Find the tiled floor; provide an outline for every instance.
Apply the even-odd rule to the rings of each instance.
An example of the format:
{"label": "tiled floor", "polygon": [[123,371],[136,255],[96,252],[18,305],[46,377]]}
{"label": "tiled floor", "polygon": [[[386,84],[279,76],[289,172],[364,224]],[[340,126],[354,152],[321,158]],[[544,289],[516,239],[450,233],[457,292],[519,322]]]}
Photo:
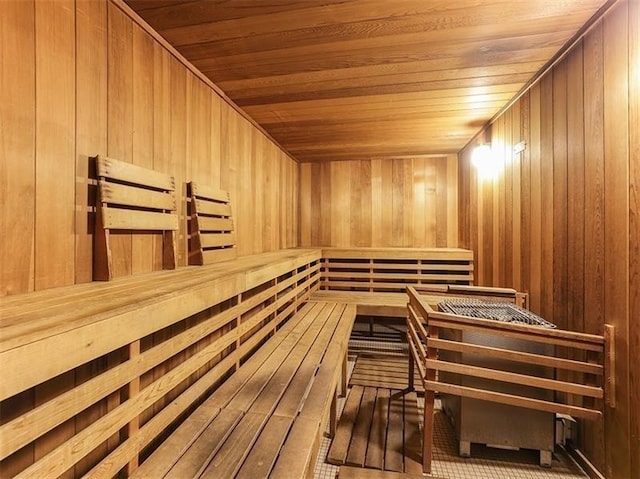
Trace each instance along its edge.
{"label": "tiled floor", "polygon": [[[539,456],[537,451],[508,451],[472,444],[472,458],[462,458],[458,456],[453,428],[443,413],[437,412],[434,417],[434,456],[432,466],[432,475],[453,479],[582,479],[588,477],[570,458],[560,451],[554,454],[552,468],[543,468],[538,465]],[[388,352],[392,354],[398,354],[404,351],[404,345],[394,340],[380,341],[358,334],[350,340],[349,376],[353,370],[358,351]],[[325,463],[325,458],[330,445],[330,439],[325,437],[321,445],[315,471],[315,479],[335,479],[339,467]],[[418,405],[421,416],[424,408],[423,398],[418,398]],[[346,399],[341,398],[338,405],[340,414]]]}

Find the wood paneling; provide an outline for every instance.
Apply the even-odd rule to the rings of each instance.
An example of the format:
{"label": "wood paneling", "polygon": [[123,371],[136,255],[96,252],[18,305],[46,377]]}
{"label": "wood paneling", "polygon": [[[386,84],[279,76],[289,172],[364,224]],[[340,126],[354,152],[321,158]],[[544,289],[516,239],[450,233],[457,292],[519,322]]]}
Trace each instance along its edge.
{"label": "wood paneling", "polygon": [[[178,263],[186,264],[187,232],[184,182],[194,180],[230,191],[238,227],[238,253],[244,255],[297,245],[297,210],[298,164],[242,116],[119,8],[118,2],[100,1],[35,2],[31,1],[1,2],[1,30],[0,117],[3,133],[0,137],[1,222],[3,238],[0,254],[0,296],[92,280],[92,238],[95,185],[89,157],[102,154],[174,175],[178,186],[180,221]],[[131,234],[113,235],[117,273],[121,275],[161,269],[161,250],[158,233]]]}
{"label": "wood paneling", "polygon": [[484,0],[431,3],[420,0],[328,0],[249,2],[238,0],[222,2],[155,2],[124,0],[160,34],[247,112],[300,161],[356,160],[404,155],[456,153],[576,32],[606,2],[602,0],[581,0],[573,2]]}
{"label": "wood paneling", "polygon": [[300,246],[377,247],[457,247],[457,214],[458,208],[457,185],[457,161],[455,156],[441,156],[421,158],[385,160],[360,160],[336,162],[325,162],[318,164],[304,163],[300,165],[299,203],[300,207]]}
{"label": "wood paneling", "polygon": [[[508,151],[521,139],[527,141],[527,150],[515,156],[510,169],[506,168],[493,182],[493,188],[513,188],[513,195],[488,197],[477,192],[489,187],[470,168],[471,143],[460,155],[461,200],[479,204],[485,227],[472,221],[473,208],[461,209],[461,246],[476,250],[477,284],[512,287],[519,274],[530,295],[531,309],[561,326],[572,330],[602,334],[605,324],[613,324],[616,330],[615,407],[606,406],[604,421],[582,424],[580,428],[580,447],[607,478],[638,478],[638,422],[637,409],[640,399],[636,364],[640,361],[638,301],[638,133],[640,129],[638,110],[638,34],[640,19],[637,0],[626,0],[615,5],[564,58],[491,126],[491,143]],[[520,263],[514,262],[508,253],[508,227],[496,226],[503,218],[489,218],[485,212],[492,207],[491,200],[500,202],[498,209],[515,218],[518,203],[520,199],[520,225],[513,221],[512,247],[530,250]],[[486,221],[494,225],[492,237]],[[490,274],[488,265],[497,265]],[[488,242],[496,248],[482,247]]]}

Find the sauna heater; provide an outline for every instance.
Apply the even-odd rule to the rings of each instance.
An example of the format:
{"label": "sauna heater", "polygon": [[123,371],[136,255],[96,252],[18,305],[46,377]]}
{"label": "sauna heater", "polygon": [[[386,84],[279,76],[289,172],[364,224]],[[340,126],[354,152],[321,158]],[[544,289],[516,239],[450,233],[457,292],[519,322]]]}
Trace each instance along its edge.
{"label": "sauna heater", "polygon": [[[450,395],[442,395],[442,408],[453,424],[461,456],[471,456],[471,443],[484,444],[488,446],[509,449],[525,448],[540,450],[540,465],[551,466],[551,453],[554,447],[555,414],[547,412]],[[458,315],[555,329],[555,325],[524,309],[509,303],[456,299],[439,302],[439,310]],[[440,338],[480,345],[546,355],[554,355],[553,346],[480,333],[457,331],[441,328]],[[528,364],[488,358],[474,354],[439,351],[443,360],[549,378],[553,378],[553,369]],[[553,391],[449,373],[439,372],[441,381],[471,387],[479,387],[499,392],[523,395],[538,399],[553,401]]]}

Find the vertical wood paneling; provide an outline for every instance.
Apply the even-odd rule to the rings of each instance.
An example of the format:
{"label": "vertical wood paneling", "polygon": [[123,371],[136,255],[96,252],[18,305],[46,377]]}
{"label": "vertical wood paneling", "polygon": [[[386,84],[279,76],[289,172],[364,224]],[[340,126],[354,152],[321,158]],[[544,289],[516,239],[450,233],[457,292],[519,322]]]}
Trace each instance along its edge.
{"label": "vertical wood paneling", "polygon": [[[108,68],[108,111],[107,134],[108,142],[107,155],[122,161],[132,162],[133,152],[133,26],[130,20],[115,6],[109,3],[108,14],[108,65],[118,64],[118,68]],[[110,236],[114,276],[121,276],[131,274],[132,264],[132,235],[125,232],[116,232]]]}
{"label": "vertical wood paneling", "polygon": [[35,8],[35,69],[36,127],[35,146],[36,160],[35,183],[35,289],[41,289],[75,283],[74,259],[75,255],[74,221],[75,187],[75,5],[73,0],[56,2],[36,2]]}
{"label": "vertical wood paneling", "polygon": [[3,131],[0,138],[0,225],[2,236],[0,243],[0,296],[34,290],[34,253],[35,197],[34,181],[35,171],[35,61],[35,23],[33,2],[0,2],[0,99],[0,123]]}
{"label": "vertical wood paneling", "polygon": [[[604,141],[603,137],[604,121],[603,111],[604,93],[602,23],[598,23],[583,41],[584,57],[584,107],[585,193],[585,240],[584,331],[590,333],[602,334],[605,322],[604,301]],[[584,427],[584,436],[592,438],[584,444],[585,452],[599,469],[604,471],[605,465],[604,421],[596,423],[586,423]]]}
{"label": "vertical wood paneling", "polygon": [[[561,326],[590,333],[603,333],[604,323],[616,326],[616,407],[606,407],[603,421],[579,423],[579,448],[609,479],[640,478],[638,451],[638,368],[632,367],[640,361],[638,299],[639,212],[638,197],[639,132],[638,69],[638,1],[620,0],[568,54],[509,110],[491,125],[491,141],[501,155],[519,141],[517,131],[527,143],[527,150],[515,158],[510,172],[508,168],[494,181],[476,180],[466,172],[461,176],[460,197],[478,205],[478,224],[471,218],[460,217],[461,238],[468,237],[476,250],[477,270],[483,275],[480,284],[514,286],[500,283],[502,271],[509,280],[509,268],[517,268],[503,246],[508,239],[508,227],[500,226],[503,207],[507,218],[512,208],[514,257],[520,233],[522,286],[530,295],[531,309]],[[468,167],[471,145],[459,154],[462,172]],[[521,222],[516,221],[517,198],[520,198]],[[461,214],[472,216],[474,211],[460,208]],[[514,269],[511,281],[516,284],[518,274]],[[513,196],[507,193],[509,183],[513,185]]]}
{"label": "vertical wood paneling", "polygon": [[[616,326],[616,408],[607,408],[605,415],[605,444],[630,444],[629,421],[629,364],[628,360],[629,346],[629,256],[628,243],[623,239],[629,237],[629,134],[628,111],[629,107],[628,84],[628,3],[620,3],[603,21],[604,81],[604,153],[605,157],[604,196],[604,225],[605,265],[604,298],[607,324]],[[606,450],[607,477],[615,473],[623,477],[630,477],[630,447],[613,447]]]}
{"label": "vertical wood paneling", "polygon": [[630,172],[629,207],[630,216],[629,230],[629,291],[630,297],[629,326],[629,385],[630,391],[629,404],[632,405],[630,413],[630,433],[631,441],[630,450],[632,479],[640,479],[640,408],[632,406],[640,404],[640,368],[635,366],[640,355],[640,328],[637,321],[640,316],[640,163],[640,2],[632,0],[629,4],[629,157]]}
{"label": "vertical wood paneling", "polygon": [[[154,168],[153,98],[154,92],[154,48],[152,39],[140,28],[136,26],[132,30],[133,50],[132,64],[133,70],[133,119],[132,142],[132,163],[147,168]],[[138,234],[132,237],[132,273],[145,272],[153,270],[154,254],[153,241],[155,236],[160,236],[160,233]]]}
{"label": "vertical wood paneling", "polygon": [[542,306],[541,302],[542,298],[542,218],[541,141],[540,137],[541,131],[540,123],[541,119],[541,87],[539,83],[532,87],[530,94],[530,143],[528,147],[530,154],[531,220],[531,233],[529,238],[530,260],[530,306],[534,312],[540,313]]}
{"label": "vertical wood paneling", "polygon": [[457,157],[442,157],[384,160],[359,160],[300,165],[300,236],[301,246],[424,247],[458,247],[458,234]]}
{"label": "vertical wood paneling", "polygon": [[[185,181],[196,180],[232,191],[234,216],[240,226],[239,249],[244,255],[298,244],[298,165],[240,115],[122,11],[117,4],[104,0],[66,0],[57,2],[2,2],[0,117],[2,121],[0,182],[3,240],[0,249],[0,295],[14,294],[92,279],[95,186],[89,158],[99,153],[175,175],[179,200],[178,265],[187,264]],[[161,268],[160,234],[118,232],[111,237],[117,277]]]}
{"label": "vertical wood paneling", "polygon": [[541,80],[540,101],[540,146],[541,190],[541,236],[542,240],[541,261],[541,305],[539,313],[544,317],[556,319],[553,315],[553,308],[554,274],[553,269],[554,253],[553,249],[554,243],[554,215],[549,213],[554,211],[553,170],[553,130],[554,126],[553,109],[553,80],[552,75],[548,75]]}
{"label": "vertical wood paneling", "polygon": [[552,179],[551,184],[553,188],[553,251],[559,254],[553,254],[553,315],[549,316],[562,328],[568,327],[567,320],[567,254],[561,254],[568,250],[567,227],[568,201],[567,192],[568,185],[567,170],[567,69],[566,62],[562,62],[553,69],[553,152]]}

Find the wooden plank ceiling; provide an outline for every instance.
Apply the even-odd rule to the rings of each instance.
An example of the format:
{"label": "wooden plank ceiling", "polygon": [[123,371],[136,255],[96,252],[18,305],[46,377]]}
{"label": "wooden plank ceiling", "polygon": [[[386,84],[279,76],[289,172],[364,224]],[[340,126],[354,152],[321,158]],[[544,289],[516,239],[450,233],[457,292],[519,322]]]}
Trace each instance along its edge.
{"label": "wooden plank ceiling", "polygon": [[457,153],[476,133],[603,6],[604,0],[219,0],[190,1],[160,0],[125,0],[148,23],[228,95],[299,161],[345,160],[450,153]]}

